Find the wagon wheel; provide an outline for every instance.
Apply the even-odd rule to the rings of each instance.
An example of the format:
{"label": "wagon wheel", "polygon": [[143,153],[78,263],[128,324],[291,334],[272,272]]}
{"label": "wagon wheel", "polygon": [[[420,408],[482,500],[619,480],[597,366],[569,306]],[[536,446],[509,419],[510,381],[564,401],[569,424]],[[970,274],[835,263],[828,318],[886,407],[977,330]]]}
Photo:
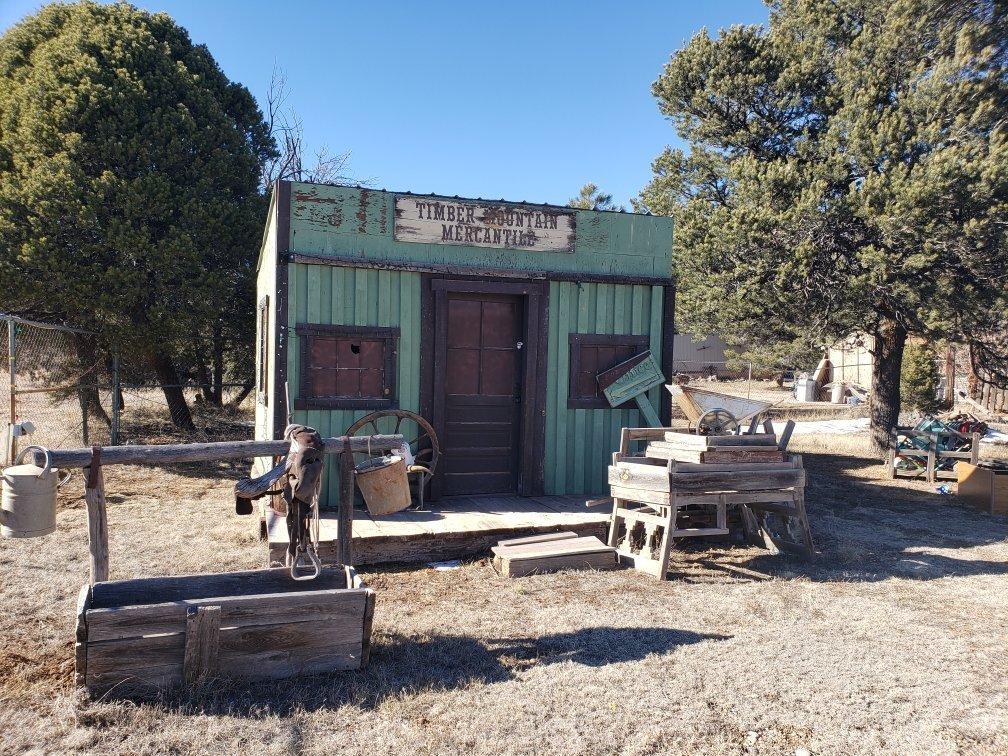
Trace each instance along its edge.
{"label": "wagon wheel", "polygon": [[[433,474],[440,456],[440,449],[438,439],[432,426],[420,415],[406,410],[390,409],[376,411],[361,418],[348,428],[345,435],[350,436],[361,435],[402,434],[409,445],[416,463],[428,468]],[[379,423],[386,418],[394,418],[393,430],[379,430]]]}
{"label": "wagon wheel", "polygon": [[698,434],[705,435],[729,435],[737,429],[739,424],[738,421],[730,411],[720,408],[707,411],[703,414],[696,423],[696,427]]}
{"label": "wagon wheel", "polygon": [[[423,505],[423,489],[427,482],[433,475],[440,457],[440,446],[436,433],[428,421],[419,414],[405,410],[391,409],[376,411],[361,418],[348,428],[345,435],[349,436],[362,435],[378,435],[382,433],[402,434],[414,457],[414,465],[427,470],[411,470],[411,472],[423,473],[418,476],[418,499],[421,509]],[[394,419],[392,430],[379,430],[380,424],[387,428],[391,421],[386,418]]]}

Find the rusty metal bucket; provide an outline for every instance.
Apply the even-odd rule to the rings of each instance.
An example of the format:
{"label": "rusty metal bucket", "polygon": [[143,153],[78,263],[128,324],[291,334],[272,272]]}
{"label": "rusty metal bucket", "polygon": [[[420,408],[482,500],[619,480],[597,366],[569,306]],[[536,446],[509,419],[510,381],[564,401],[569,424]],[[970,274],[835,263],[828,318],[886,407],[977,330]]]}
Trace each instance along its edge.
{"label": "rusty metal bucket", "polygon": [[396,455],[388,457],[381,457],[369,459],[356,466],[355,472],[356,480],[369,513],[373,516],[380,516],[392,514],[408,508],[411,503],[406,464],[402,457]]}

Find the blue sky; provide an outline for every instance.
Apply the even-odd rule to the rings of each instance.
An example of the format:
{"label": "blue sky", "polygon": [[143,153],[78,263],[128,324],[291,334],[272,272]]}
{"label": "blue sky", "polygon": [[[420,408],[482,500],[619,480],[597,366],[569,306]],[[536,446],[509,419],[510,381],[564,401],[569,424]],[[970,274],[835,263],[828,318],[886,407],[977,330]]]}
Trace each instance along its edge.
{"label": "blue sky", "polygon": [[[624,204],[649,181],[651,159],[676,139],[673,128],[659,115],[649,89],[670,54],[700,29],[766,21],[767,11],[759,0],[726,0],[722,2],[511,2],[506,4],[471,2],[384,3],[140,0],[138,6],[171,14],[199,42],[207,45],[229,77],[246,85],[262,102],[275,63],[285,71],[292,92],[290,102],[304,122],[307,144],[352,153],[349,174],[380,188],[564,204],[587,181],[594,181]],[[33,0],[0,0],[0,28],[4,29],[43,4]]]}

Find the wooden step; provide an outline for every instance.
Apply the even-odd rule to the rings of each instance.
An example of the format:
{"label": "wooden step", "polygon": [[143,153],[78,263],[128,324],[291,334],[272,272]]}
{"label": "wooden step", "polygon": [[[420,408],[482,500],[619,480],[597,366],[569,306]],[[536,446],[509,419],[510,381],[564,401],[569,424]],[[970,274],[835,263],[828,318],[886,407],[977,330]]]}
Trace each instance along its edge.
{"label": "wooden step", "polygon": [[569,531],[561,531],[563,532],[548,533],[524,537],[502,540],[497,543],[497,547],[509,547],[563,540],[579,538],[576,533]]}
{"label": "wooden step", "polygon": [[494,565],[500,574],[507,577],[516,577],[539,573],[552,572],[567,569],[608,569],[616,566],[615,550],[605,544],[594,536],[567,538],[514,545],[500,545],[493,547]]}

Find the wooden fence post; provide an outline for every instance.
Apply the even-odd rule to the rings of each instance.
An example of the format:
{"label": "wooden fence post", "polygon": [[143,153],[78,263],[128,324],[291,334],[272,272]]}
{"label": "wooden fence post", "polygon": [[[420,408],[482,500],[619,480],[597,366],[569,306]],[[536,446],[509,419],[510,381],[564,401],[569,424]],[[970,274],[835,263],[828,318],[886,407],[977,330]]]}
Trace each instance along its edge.
{"label": "wooden fence post", "polygon": [[354,460],[349,438],[344,437],[343,451],[340,455],[340,489],[339,500],[337,558],[341,565],[352,565],[353,561],[352,536],[352,528],[354,497]]}
{"label": "wooden fence post", "polygon": [[219,639],[221,616],[221,606],[189,606],[186,615],[186,629],[183,659],[183,675],[186,683],[191,684],[203,681],[207,677],[213,676],[218,671]]}
{"label": "wooden fence post", "polygon": [[96,446],[92,448],[92,460],[86,471],[85,499],[87,508],[90,562],[90,584],[108,580],[109,572],[108,533],[105,493],[101,465],[101,448]]}

